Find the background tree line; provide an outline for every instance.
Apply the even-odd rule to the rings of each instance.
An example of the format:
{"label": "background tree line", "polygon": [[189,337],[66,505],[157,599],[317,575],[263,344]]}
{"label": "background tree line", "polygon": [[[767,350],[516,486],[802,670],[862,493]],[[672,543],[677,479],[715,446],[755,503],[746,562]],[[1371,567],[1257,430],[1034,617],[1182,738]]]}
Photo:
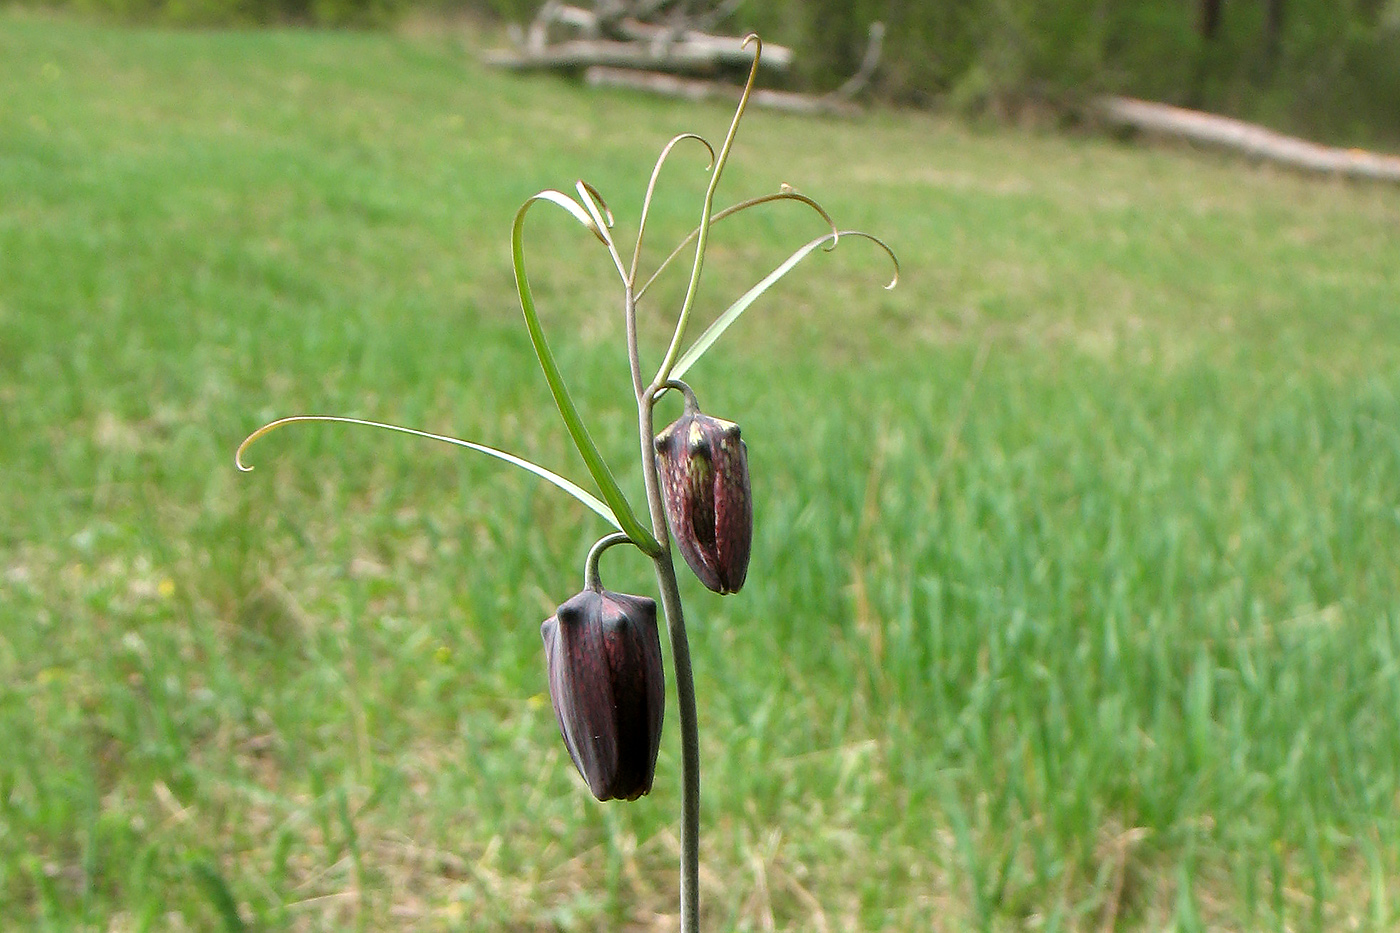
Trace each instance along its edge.
{"label": "background tree line", "polygon": [[[790,87],[818,91],[834,87],[857,68],[871,21],[887,23],[884,57],[871,91],[885,100],[918,106],[947,105],[966,111],[1012,117],[1027,114],[1073,115],[1089,94],[1117,92],[1256,119],[1291,131],[1356,144],[1400,142],[1400,0],[750,0],[736,5],[723,27],[738,33],[753,28],[797,51]],[[526,23],[543,0],[39,0],[132,19],[187,24],[295,23],[378,28],[413,10],[482,15]]]}
{"label": "background tree line", "polygon": [[1038,102],[1074,106],[1090,94],[1110,91],[1254,118],[1304,132],[1357,140],[1400,137],[1400,0],[915,0],[788,0],[783,6],[787,19],[770,31],[793,36],[808,80],[819,86],[855,69],[867,23],[877,18],[887,23],[886,54],[878,85],[881,94],[918,105],[938,98],[964,109],[1014,114]]}

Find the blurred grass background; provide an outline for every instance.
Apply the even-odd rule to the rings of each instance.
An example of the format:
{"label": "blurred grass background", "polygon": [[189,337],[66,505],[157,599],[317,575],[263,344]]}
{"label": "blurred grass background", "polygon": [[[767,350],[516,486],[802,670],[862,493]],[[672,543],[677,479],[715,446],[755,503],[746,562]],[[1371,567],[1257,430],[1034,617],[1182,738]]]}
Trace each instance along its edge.
{"label": "blurred grass background", "polygon": [[[890,293],[879,253],[854,241],[784,280],[690,376],[708,411],[742,422],[750,447],[758,524],[749,585],[723,601],[686,580],[705,746],[702,883],[707,929],[1393,929],[1400,921],[1400,502],[1400,191],[1278,173],[1223,158],[878,111],[850,123],[753,113],[740,134],[721,201],[795,186],[899,250],[906,278]],[[388,420],[502,446],[583,479],[535,367],[510,280],[507,226],[525,196],[584,177],[605,193],[628,239],[655,152],[675,132],[722,136],[728,112],[483,71],[472,31],[395,35],[117,30],[13,9],[0,15],[0,744],[0,919],[31,929],[637,930],[674,928],[679,763],[672,719],[652,796],[634,805],[596,805],[571,769],[546,697],[537,623],[578,588],[582,559],[602,523],[541,483],[453,449],[347,427],[289,428],[253,449],[254,474],[236,474],[231,453],[244,434],[276,415],[318,411]],[[541,212],[528,225],[533,281],[561,365],[625,487],[639,497],[617,289],[607,256],[566,218]],[[717,227],[699,313],[720,310],[821,225],[792,204]],[[694,222],[706,178],[698,152],[681,149],[665,173],[651,228],[651,263]],[[678,270],[643,313],[654,359],[686,277]],[[610,554],[603,569],[612,588],[651,593],[644,561]]]}

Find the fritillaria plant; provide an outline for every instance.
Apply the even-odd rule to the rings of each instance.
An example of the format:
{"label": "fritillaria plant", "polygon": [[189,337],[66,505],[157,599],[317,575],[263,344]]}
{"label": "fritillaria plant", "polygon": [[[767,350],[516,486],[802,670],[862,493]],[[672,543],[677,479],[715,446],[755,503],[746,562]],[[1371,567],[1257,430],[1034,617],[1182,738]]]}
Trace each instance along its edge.
{"label": "fritillaria plant", "polygon": [[[648,182],[630,263],[625,263],[612,234],[613,218],[601,195],[585,181],[576,182],[576,196],[548,189],[529,198],[516,213],[511,236],[512,259],[519,298],[529,335],[562,420],[598,491],[597,496],[547,468],[484,444],[389,424],[339,416],[301,415],[274,420],[255,431],[237,448],[236,465],[246,471],[243,454],[252,443],[276,428],[298,422],[341,422],[384,428],[461,446],[518,466],[562,489],[613,527],[586,555],[583,590],[564,602],[542,626],[548,689],[569,756],[597,799],[637,800],[652,788],[663,720],[664,675],[655,601],[649,597],[614,593],[602,588],[598,564],[603,551],[620,543],[633,546],[652,560],[668,632],[677,691],[682,757],[681,872],[681,931],[698,930],[699,750],[691,661],[670,540],[705,587],[719,594],[735,594],[745,582],[754,527],[746,447],[737,424],[702,413],[695,393],[681,379],[753,302],[817,248],[833,249],[841,238],[855,235],[877,243],[896,266],[890,289],[898,278],[898,262],[884,242],[861,232],[839,230],[820,204],[784,185],[778,193],[752,198],[715,212],[714,196],[754,84],[762,42],[751,34],[754,58],[744,90],[719,153],[699,135],[685,133],[672,138],[662,149]],[[637,414],[641,468],[650,522],[640,521],[580,417],[542,329],[526,274],[523,228],[528,210],[540,201],[562,208],[604,244],[622,282],[626,341]],[[830,230],[805,244],[740,297],[682,352],[713,224],[742,211],[782,199],[801,202],[819,214]],[[709,152],[711,173],[698,224],[644,281],[638,270],[649,210],[662,166],[676,145],[692,139]],[[693,243],[689,282],[669,345],[653,377],[644,380],[638,342],[637,307],[658,276]],[[654,406],[668,390],[684,395],[684,414],[660,433],[654,429]]]}

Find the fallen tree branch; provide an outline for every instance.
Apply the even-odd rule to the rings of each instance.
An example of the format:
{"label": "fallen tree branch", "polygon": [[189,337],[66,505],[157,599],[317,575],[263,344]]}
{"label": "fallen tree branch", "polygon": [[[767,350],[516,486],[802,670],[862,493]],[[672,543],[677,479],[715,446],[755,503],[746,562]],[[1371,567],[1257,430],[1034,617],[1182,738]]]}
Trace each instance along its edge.
{"label": "fallen tree branch", "polygon": [[878,66],[882,53],[885,26],[881,21],[871,22],[866,51],[858,70],[829,96],[836,100],[847,100],[851,98],[866,86]]}
{"label": "fallen tree branch", "polygon": [[[707,72],[721,66],[746,67],[752,63],[752,51],[742,48],[742,40],[736,38],[690,34],[674,42],[635,42],[579,39],[543,46],[533,46],[529,43],[521,50],[499,50],[486,53],[487,64],[518,70],[579,70],[594,66],[608,66],[638,69]],[[791,49],[765,44],[760,66],[781,72],[791,62]]]}
{"label": "fallen tree branch", "polygon": [[[742,88],[721,82],[683,78],[667,73],[601,66],[593,66],[585,71],[585,81],[592,86],[622,87],[691,100],[700,100],[715,97],[738,100],[742,93]],[[851,116],[860,112],[856,106],[828,95],[819,97],[789,92],[761,89],[755,89],[751,95],[749,104],[794,113]]]}
{"label": "fallen tree branch", "polygon": [[1132,98],[1111,96],[1096,100],[1097,109],[1107,123],[1241,152],[1251,157],[1309,171],[1400,183],[1400,157],[1373,153],[1363,150],[1328,147],[1295,137],[1287,136],[1244,121]]}

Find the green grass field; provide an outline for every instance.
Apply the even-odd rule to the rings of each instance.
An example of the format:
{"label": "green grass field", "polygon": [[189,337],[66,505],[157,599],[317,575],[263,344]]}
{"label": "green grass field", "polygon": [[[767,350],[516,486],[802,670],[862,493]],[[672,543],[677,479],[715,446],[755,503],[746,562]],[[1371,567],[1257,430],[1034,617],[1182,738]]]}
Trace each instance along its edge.
{"label": "green grass field", "polygon": [[[757,530],[748,586],[724,600],[685,580],[705,746],[702,890],[706,930],[1392,930],[1400,916],[1400,190],[1297,177],[1202,153],[964,126],[900,112],[835,123],[754,111],[742,129],[720,201],[796,186],[899,250],[905,281],[886,293],[884,258],[859,241],[815,257],[764,299],[689,376],[708,411],[743,423],[754,478]],[[507,235],[514,210],[527,195],[585,177],[606,195],[628,240],[655,153],[677,131],[722,136],[729,111],[490,73],[476,63],[478,36],[116,30],[10,10],[0,17],[0,927],[42,930],[674,930],[680,762],[672,710],[653,794],[636,804],[595,804],[571,768],[546,697],[538,623],[579,587],[583,557],[603,523],[541,482],[449,447],[356,428],[292,427],[253,448],[254,474],[237,474],[231,454],[244,434],[276,415],[318,411],[393,421],[505,447],[585,480],[535,366],[511,283]],[[613,468],[640,505],[618,288],[606,253],[561,214],[543,210],[528,225],[533,281],[556,352]],[[822,226],[798,205],[776,205],[717,226],[698,314],[712,316]],[[696,221],[707,175],[697,149],[680,149],[664,176],[651,233],[651,262]],[[679,268],[644,311],[646,350],[655,361],[686,278]],[[653,594],[646,561],[614,552],[604,566],[611,588]]]}

